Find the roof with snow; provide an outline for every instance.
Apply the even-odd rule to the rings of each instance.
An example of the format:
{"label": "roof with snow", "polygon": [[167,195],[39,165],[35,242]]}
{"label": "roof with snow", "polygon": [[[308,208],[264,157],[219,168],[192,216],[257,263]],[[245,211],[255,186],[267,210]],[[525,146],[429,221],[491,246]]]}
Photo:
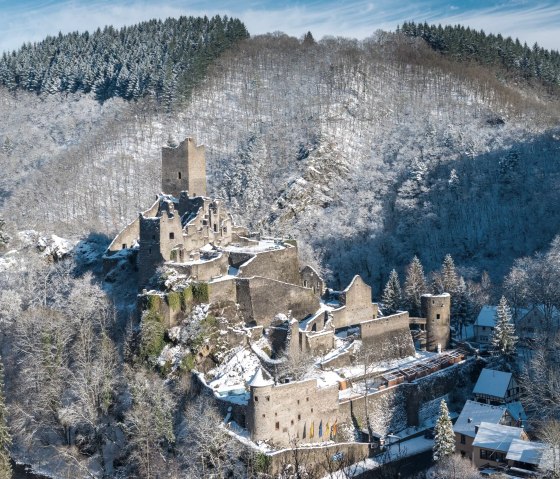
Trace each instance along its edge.
{"label": "roof with snow", "polygon": [[476,437],[475,426],[479,426],[482,422],[494,424],[499,424],[507,410],[505,406],[494,406],[473,401],[467,400],[454,426],[454,432],[471,437]]}
{"label": "roof with snow", "polygon": [[506,456],[507,459],[534,465],[539,466],[543,457],[543,454],[548,447],[544,443],[525,441],[517,438],[512,440]]}
{"label": "roof with snow", "polygon": [[494,328],[496,323],[496,314],[497,306],[483,306],[474,324],[475,326],[479,326],[488,327]]}
{"label": "roof with snow", "polygon": [[507,452],[511,444],[514,439],[520,439],[523,432],[522,428],[482,422],[479,427],[475,438],[473,442],[473,446],[496,451]]}
{"label": "roof with snow", "polygon": [[248,386],[253,387],[263,387],[270,386],[274,384],[272,380],[270,379],[265,379],[263,375],[262,367],[259,367],[256,371],[254,375],[251,379],[248,384]]}
{"label": "roof with snow", "polygon": [[517,420],[521,419],[522,422],[526,422],[527,418],[526,414],[522,405],[519,401],[515,401],[507,404],[505,406],[512,417],[513,419]]}
{"label": "roof with snow", "polygon": [[493,396],[499,398],[505,398],[508,387],[512,378],[512,374],[508,372],[504,372],[491,369],[484,368],[481,372],[473,391],[474,394]]}

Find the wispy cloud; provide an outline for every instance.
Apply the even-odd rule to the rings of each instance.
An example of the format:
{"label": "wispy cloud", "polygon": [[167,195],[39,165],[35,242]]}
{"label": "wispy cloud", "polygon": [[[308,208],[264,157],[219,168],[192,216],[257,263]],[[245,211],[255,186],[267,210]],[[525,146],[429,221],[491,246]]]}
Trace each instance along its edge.
{"label": "wispy cloud", "polygon": [[17,48],[27,41],[38,41],[46,36],[63,32],[91,30],[107,25],[122,26],[153,18],[175,17],[181,15],[207,15],[224,14],[241,18],[245,23],[251,34],[281,31],[291,35],[300,36],[310,29],[316,38],[328,35],[362,38],[369,36],[377,29],[393,30],[396,25],[408,20],[448,23],[461,23],[490,32],[516,37],[530,44],[537,42],[547,48],[560,49],[560,3],[545,0],[537,5],[523,0],[517,0],[492,4],[481,0],[461,0],[451,5],[443,0],[426,0],[415,2],[403,0],[357,0],[350,2],[327,0],[304,1],[288,0],[282,3],[266,0],[243,1],[217,0],[210,2],[199,0],[169,0],[156,3],[145,0],[19,0],[0,0],[0,51]]}

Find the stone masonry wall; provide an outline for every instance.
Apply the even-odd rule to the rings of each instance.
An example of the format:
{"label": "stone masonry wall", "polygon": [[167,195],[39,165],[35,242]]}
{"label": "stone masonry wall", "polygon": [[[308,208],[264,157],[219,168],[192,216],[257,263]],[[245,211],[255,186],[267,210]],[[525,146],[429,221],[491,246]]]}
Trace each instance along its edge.
{"label": "stone masonry wall", "polygon": [[[367,404],[368,414],[373,431],[382,435],[399,431],[407,427],[407,397],[401,385],[371,394],[367,397]],[[349,424],[357,424],[362,428],[366,428],[366,409],[364,396],[340,403],[339,410],[340,422],[345,422]]]}
{"label": "stone masonry wall", "polygon": [[196,146],[195,141],[191,138],[187,138],[176,147],[162,147],[162,192],[173,195],[178,198],[181,191],[188,191],[190,196],[206,196],[206,172],[205,151],[204,146]]}
{"label": "stone masonry wall", "polygon": [[168,265],[179,273],[190,276],[198,281],[209,281],[213,278],[227,274],[228,266],[228,262],[227,255],[221,253],[219,256],[213,259],[205,261],[190,263],[168,263]]}
{"label": "stone masonry wall", "polygon": [[310,289],[262,277],[237,279],[237,300],[240,306],[240,310],[247,323],[254,322],[259,325],[268,326],[278,313],[288,314],[290,310],[293,317],[300,320],[306,316],[315,312],[319,307],[319,299]]}
{"label": "stone masonry wall", "polygon": [[370,320],[378,316],[377,305],[372,303],[371,287],[364,282],[359,276],[355,276],[349,286],[340,296],[344,306],[332,312],[333,318],[333,323],[336,329],[358,324],[362,322]]}
{"label": "stone masonry wall", "polygon": [[233,278],[226,280],[220,280],[209,283],[209,301],[212,303],[216,303],[220,302],[227,301],[237,302],[237,295],[236,280]]}
{"label": "stone masonry wall", "polygon": [[413,342],[409,326],[409,319],[408,312],[397,313],[397,314],[364,322],[359,325],[360,329],[360,334],[365,346],[371,349],[373,356],[373,360],[377,361],[401,358],[414,355],[415,351]]}
{"label": "stone masonry wall", "polygon": [[299,262],[296,248],[287,244],[285,249],[275,250],[259,253],[248,263],[240,268],[239,273],[239,277],[247,278],[255,276],[259,276],[296,285],[300,285]]}
{"label": "stone masonry wall", "polygon": [[249,430],[254,441],[264,440],[285,447],[290,445],[290,439],[299,438],[299,442],[303,443],[324,441],[330,439],[326,424],[333,425],[337,418],[338,402],[338,386],[318,389],[316,379],[294,382],[281,385],[251,388],[251,396],[249,401],[247,414]]}

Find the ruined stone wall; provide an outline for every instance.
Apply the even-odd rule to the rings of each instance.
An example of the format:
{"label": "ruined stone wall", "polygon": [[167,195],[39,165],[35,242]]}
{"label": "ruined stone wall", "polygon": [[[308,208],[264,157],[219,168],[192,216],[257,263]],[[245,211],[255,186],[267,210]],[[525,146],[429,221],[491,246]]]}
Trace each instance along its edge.
{"label": "ruined stone wall", "polygon": [[315,333],[301,333],[305,335],[306,350],[312,352],[313,354],[322,353],[326,353],[334,348],[334,330]]}
{"label": "ruined stone wall", "polygon": [[160,218],[160,252],[165,261],[175,260],[179,260],[180,258],[173,259],[171,253],[172,250],[177,247],[182,247],[183,243],[183,238],[181,221],[178,212],[172,210],[169,212],[163,211]]}
{"label": "ruined stone wall", "polygon": [[237,302],[237,293],[236,282],[235,278],[224,280],[220,280],[213,282],[209,283],[208,287],[209,293],[209,301],[212,303],[227,301]]}
{"label": "ruined stone wall", "polygon": [[359,325],[360,329],[360,335],[364,343],[364,346],[370,348],[373,356],[372,360],[377,361],[401,358],[414,355],[415,351],[411,333],[410,333],[408,312],[397,313],[397,314],[364,322]]}
{"label": "ruined stone wall", "polygon": [[109,246],[108,249],[109,254],[122,250],[122,249],[131,248],[134,243],[139,239],[140,235],[140,227],[139,218],[137,218],[124,228],[113,240]]}
{"label": "ruined stone wall", "polygon": [[162,191],[167,194],[171,194],[178,198],[181,191],[188,191],[190,196],[206,196],[206,171],[205,150],[203,145],[197,146],[192,138],[187,138],[176,147],[162,147]]}
{"label": "ruined stone wall", "polygon": [[[253,441],[266,440],[283,447],[290,446],[290,438],[299,438],[300,443],[318,442],[328,440],[327,424],[332,425],[337,420],[338,402],[338,386],[318,389],[316,379],[279,385],[252,388],[247,411],[247,423]],[[323,434],[319,436],[320,428]]]}
{"label": "ruined stone wall", "polygon": [[[407,427],[407,396],[402,386],[397,386],[371,394],[367,398],[367,404],[368,414],[373,431],[382,435],[399,431]],[[362,428],[366,428],[366,409],[364,396],[356,399],[341,402],[339,406],[339,422],[344,422],[348,424],[356,424]]]}
{"label": "ruined stone wall", "polygon": [[255,276],[259,276],[297,285],[301,284],[300,283],[299,262],[296,248],[287,244],[284,249],[268,251],[256,254],[255,258],[245,265],[240,268],[239,275],[241,277],[247,278]]}
{"label": "ruined stone wall", "polygon": [[310,289],[262,277],[237,279],[237,300],[240,306],[240,310],[247,323],[255,322],[259,325],[268,326],[278,313],[288,314],[290,310],[293,317],[300,320],[319,309],[319,300]]}
{"label": "ruined stone wall", "polygon": [[336,329],[347,327],[352,325],[356,325],[362,322],[370,320],[377,317],[378,311],[377,304],[372,303],[371,287],[364,282],[359,276],[355,276],[351,283],[345,291],[341,293],[340,299],[343,306],[337,309],[332,312],[333,318],[333,323]]}
{"label": "ruined stone wall", "polygon": [[209,281],[213,278],[226,275],[228,270],[228,262],[227,255],[221,253],[218,257],[208,260],[190,263],[168,263],[168,266],[181,274],[187,275],[198,281]]}
{"label": "ruined stone wall", "polygon": [[324,293],[324,281],[319,275],[313,268],[309,266],[305,266],[300,272],[301,282],[300,281],[301,286],[311,288],[314,292],[320,296]]}

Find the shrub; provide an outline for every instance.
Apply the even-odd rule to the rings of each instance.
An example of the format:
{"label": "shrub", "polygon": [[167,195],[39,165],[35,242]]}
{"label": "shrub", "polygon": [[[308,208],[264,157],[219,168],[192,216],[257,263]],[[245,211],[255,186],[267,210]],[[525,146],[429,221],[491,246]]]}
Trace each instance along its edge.
{"label": "shrub", "polygon": [[260,473],[267,473],[271,462],[271,458],[266,453],[262,452],[257,452],[255,456],[255,467],[256,471]]}
{"label": "shrub", "polygon": [[157,313],[151,311],[143,316],[141,327],[140,356],[145,360],[158,356],[162,350],[165,344],[164,338],[165,334],[165,330],[161,316]]}
{"label": "shrub", "polygon": [[193,295],[192,288],[189,286],[182,291],[181,296],[181,309],[187,313],[190,309],[192,305],[193,299]]}
{"label": "shrub", "polygon": [[189,372],[193,370],[196,364],[195,360],[195,356],[192,354],[187,354],[187,355],[183,357],[179,366],[180,371],[185,371]]}
{"label": "shrub", "polygon": [[171,310],[176,311],[180,308],[181,308],[181,297],[180,293],[176,292],[171,292],[167,294],[167,302]]}
{"label": "shrub", "polygon": [[151,312],[159,312],[160,307],[161,303],[161,299],[159,295],[155,295],[151,294],[153,295],[147,295],[146,299],[146,303],[147,309]]}
{"label": "shrub", "polygon": [[191,285],[193,298],[195,302],[200,303],[209,303],[209,289],[207,283],[194,283]]}

